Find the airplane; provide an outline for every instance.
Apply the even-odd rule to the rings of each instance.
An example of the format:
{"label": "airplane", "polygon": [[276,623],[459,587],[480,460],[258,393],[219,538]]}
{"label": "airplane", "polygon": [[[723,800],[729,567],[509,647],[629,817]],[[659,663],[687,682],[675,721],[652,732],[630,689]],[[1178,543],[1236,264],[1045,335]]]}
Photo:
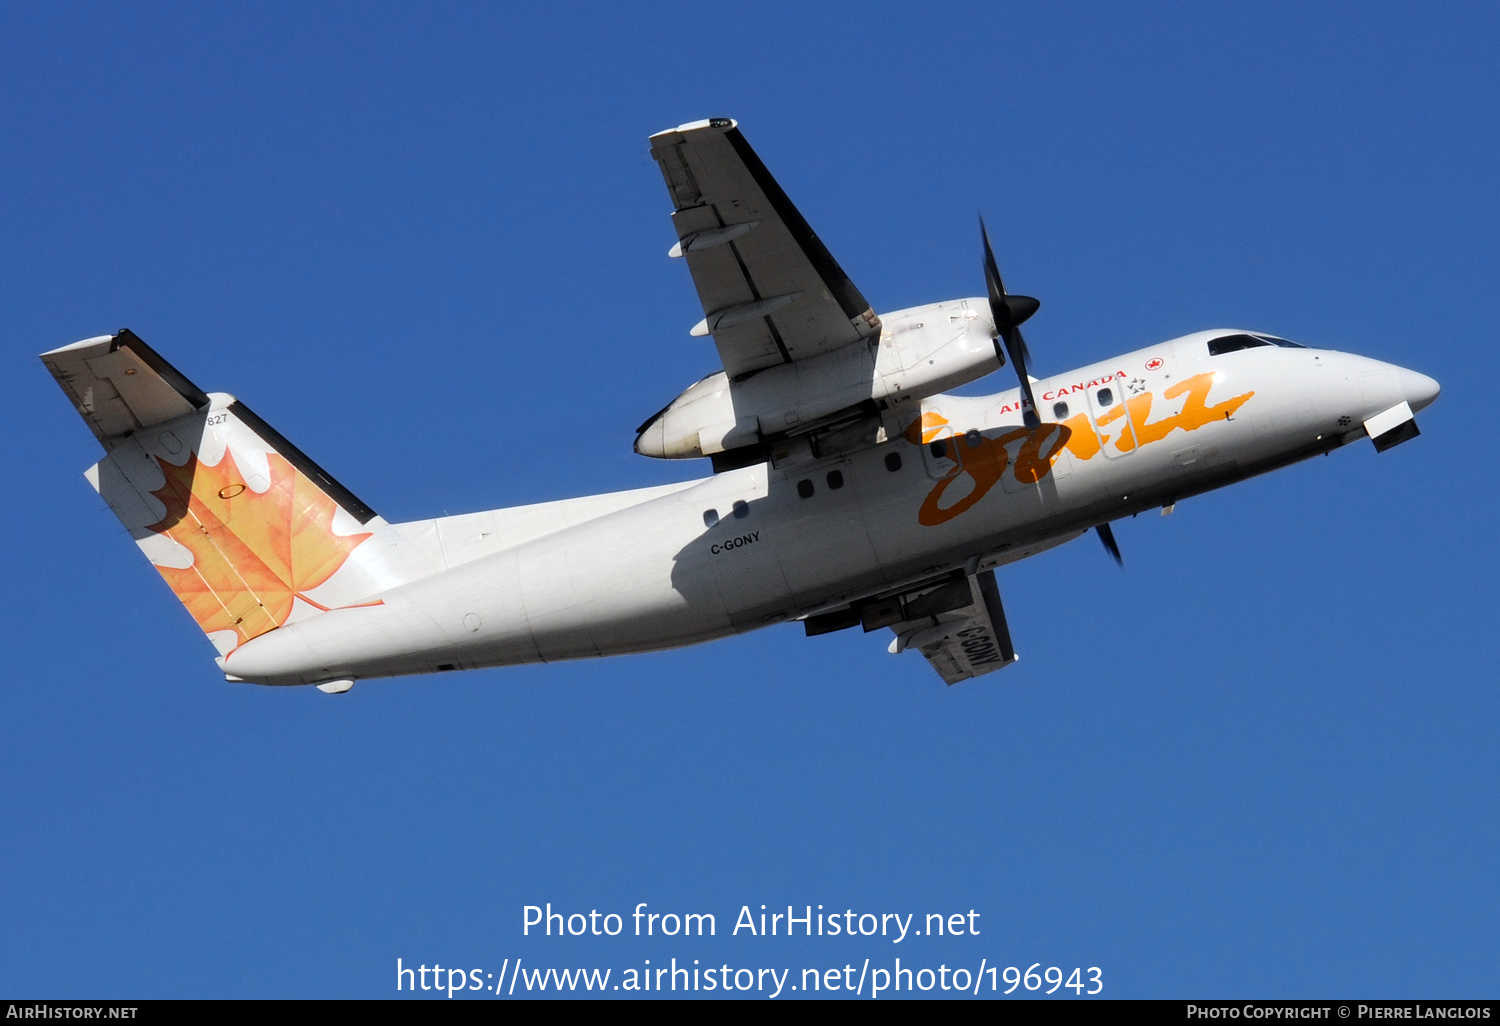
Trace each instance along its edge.
{"label": "airplane", "polygon": [[[709,119],[655,134],[649,140],[672,201],[677,241],[668,254],[686,262],[705,314],[689,334],[711,337],[723,367],[689,387],[638,428],[634,451],[658,459],[709,459],[713,474],[691,481],[404,523],[389,523],[231,394],[203,392],[130,330],[83,340],[40,356],[106,451],[85,474],[213,644],[226,680],[344,692],[366,679],[666,650],[796,620],[810,637],[853,627],[890,631],[889,652],[919,651],[948,685],[1006,668],[1017,660],[994,570],[1095,531],[1116,563],[1123,563],[1110,522],[1158,508],[1370,437],[1378,453],[1419,435],[1415,415],[1439,397],[1439,383],[1413,370],[1248,329],[1209,329],[1040,379],[1020,329],[1041,304],[1006,290],[982,219],[980,227],[987,294],[876,314],[729,118]],[[1018,385],[988,397],[949,393],[1010,363]]]}

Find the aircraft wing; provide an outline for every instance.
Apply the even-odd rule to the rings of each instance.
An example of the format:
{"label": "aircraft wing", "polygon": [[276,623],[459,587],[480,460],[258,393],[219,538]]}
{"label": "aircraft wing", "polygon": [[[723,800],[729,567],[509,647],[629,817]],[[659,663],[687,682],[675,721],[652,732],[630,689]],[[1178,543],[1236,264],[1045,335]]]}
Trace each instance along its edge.
{"label": "aircraft wing", "polygon": [[[915,647],[926,657],[946,683],[950,685],[1004,668],[1016,660],[993,569],[967,577],[962,583],[968,587],[970,602],[967,606],[901,622],[891,627],[897,636],[891,645],[892,653]],[[907,602],[908,613],[920,607],[921,598]],[[938,601],[935,605],[948,605],[952,602]]]}
{"label": "aircraft wing", "polygon": [[652,154],[660,166],[674,204],[673,219],[679,241],[670,254],[685,257],[706,316],[691,333],[713,336],[727,374],[734,378],[778,364],[820,355],[879,333],[881,321],[754,152],[731,119],[714,119],[681,126],[650,137]]}

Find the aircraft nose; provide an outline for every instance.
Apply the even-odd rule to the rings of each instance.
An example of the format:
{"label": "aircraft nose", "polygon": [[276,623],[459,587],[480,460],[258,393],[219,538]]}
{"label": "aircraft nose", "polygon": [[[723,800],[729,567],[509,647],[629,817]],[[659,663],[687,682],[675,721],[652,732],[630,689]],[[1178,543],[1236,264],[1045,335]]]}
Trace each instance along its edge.
{"label": "aircraft nose", "polygon": [[1433,378],[1405,368],[1398,368],[1397,374],[1401,393],[1410,406],[1413,412],[1417,412],[1428,406],[1438,398],[1440,391],[1440,384]]}

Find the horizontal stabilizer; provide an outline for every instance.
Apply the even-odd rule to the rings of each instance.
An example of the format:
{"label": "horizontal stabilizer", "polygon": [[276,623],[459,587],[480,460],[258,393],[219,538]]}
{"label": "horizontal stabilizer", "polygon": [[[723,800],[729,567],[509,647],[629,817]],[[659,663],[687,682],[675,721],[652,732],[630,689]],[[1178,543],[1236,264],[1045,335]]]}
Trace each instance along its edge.
{"label": "horizontal stabilizer", "polygon": [[210,398],[127,328],[114,335],[91,338],[43,354],[41,358],[93,432],[100,439],[121,436],[144,427],[153,427],[206,408]]}

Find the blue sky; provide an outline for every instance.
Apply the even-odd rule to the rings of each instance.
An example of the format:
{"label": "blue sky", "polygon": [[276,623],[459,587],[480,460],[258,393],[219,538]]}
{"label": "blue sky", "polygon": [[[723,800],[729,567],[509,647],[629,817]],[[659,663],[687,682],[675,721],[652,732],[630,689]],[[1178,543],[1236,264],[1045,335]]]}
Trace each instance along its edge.
{"label": "blue sky", "polygon": [[[1500,962],[1496,727],[1493,389],[1499,18],[1491,5],[1326,4],[546,6],[527,14],[490,5],[10,5],[0,12],[0,261],[5,452],[0,783],[0,993],[33,996],[390,996],[396,960],[497,971],[503,962],[622,969],[671,960],[794,968],[871,964],[1101,966],[1107,996],[1495,996]],[[680,479],[703,471],[634,456],[632,428],[715,364],[685,268],[667,258],[670,204],[645,142],[651,132],[706,116],[732,116],[878,311],[982,292],[975,212],[986,213],[1010,287],[1044,300],[1027,334],[1041,374],[1214,325],[1248,326],[1417,368],[1444,384],[1418,439],[1378,457],[1367,443],[1116,526],[1125,573],[1089,538],[1000,573],[1021,664],[948,690],[924,664],[856,631],[807,640],[794,625],[674,653],[360,685],[349,696],[225,685],[201,636],[80,475],[98,450],[35,354],[129,325],[203,387],[234,392],[392,521]],[[906,913],[980,911],[980,936],[878,940],[725,937],[741,905]],[[523,905],[715,913],[720,936],[702,940],[522,937]]]}

